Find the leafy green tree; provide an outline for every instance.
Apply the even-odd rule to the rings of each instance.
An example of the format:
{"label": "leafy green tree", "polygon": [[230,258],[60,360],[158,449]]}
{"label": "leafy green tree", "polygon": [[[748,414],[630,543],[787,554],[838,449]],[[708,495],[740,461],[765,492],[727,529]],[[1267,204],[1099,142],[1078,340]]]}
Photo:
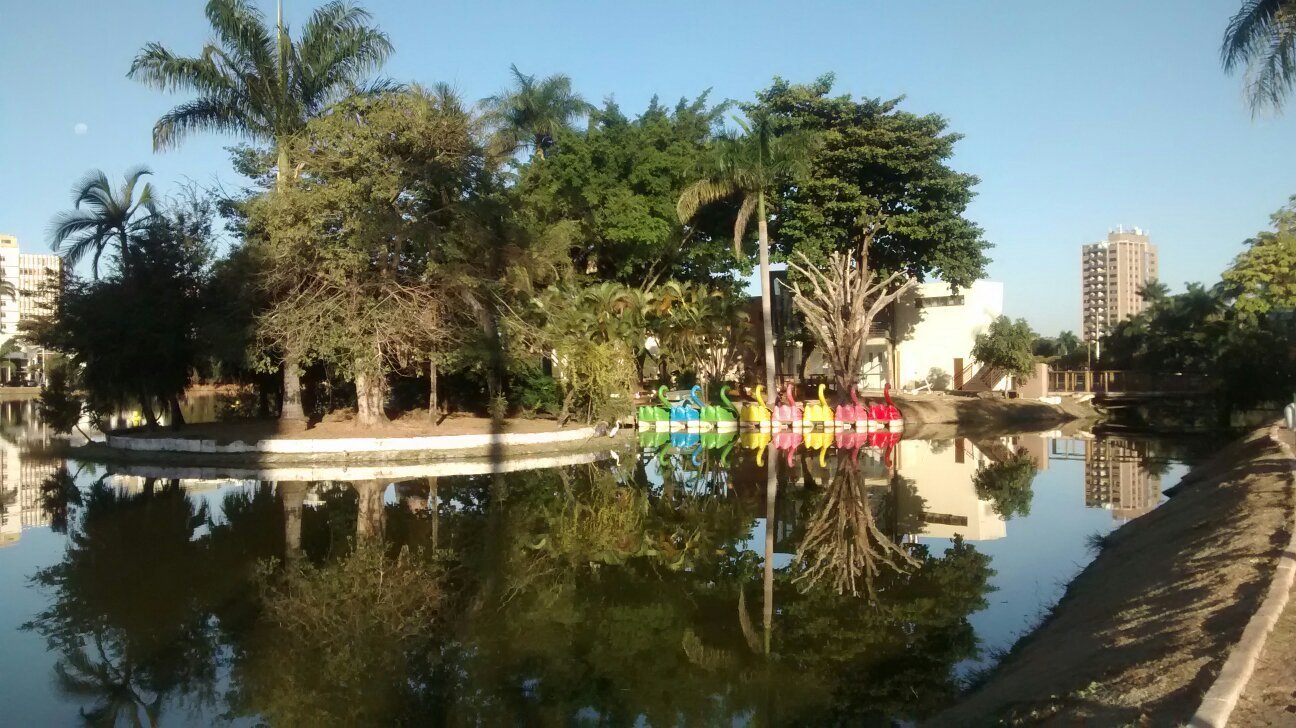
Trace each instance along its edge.
{"label": "leafy green tree", "polygon": [[[369,24],[370,14],[364,9],[335,0],[315,9],[295,43],[282,21],[282,8],[275,29],[268,26],[262,13],[245,0],[208,0],[205,13],[217,38],[194,57],[180,56],[159,43],[148,43],[134,59],[128,75],[162,91],[191,90],[197,97],[172,109],[157,122],[152,133],[155,151],[177,146],[187,135],[205,130],[233,134],[274,146],[276,185],[282,187],[292,165],[289,146],[302,132],[308,120],[321,114],[329,104],[362,89],[367,77],[381,67],[393,50],[387,36]],[[283,351],[283,400],[280,415],[285,420],[304,420],[300,397],[301,389],[296,351]],[[296,289],[269,291],[272,297],[289,295]],[[380,81],[368,89],[383,90],[390,85]]]}
{"label": "leafy green tree", "polygon": [[259,331],[266,340],[282,350],[309,354],[334,366],[355,381],[359,423],[373,427],[383,419],[387,377],[394,363],[420,358],[446,335],[446,282],[436,274],[434,249],[444,241],[443,233],[482,160],[466,113],[443,98],[416,88],[411,91],[355,98],[340,105],[337,113],[310,121],[303,137],[293,143],[301,172],[295,179],[256,205],[254,212],[268,234],[270,252],[265,277],[280,281],[270,287],[295,292],[272,303],[260,319]]}
{"label": "leafy green tree", "polygon": [[1221,50],[1221,57],[1225,72],[1233,72],[1245,66],[1246,96],[1253,114],[1267,108],[1282,109],[1296,79],[1296,25],[1292,21],[1296,6],[1291,0],[1243,0],[1241,7],[1231,19],[1226,29]]}
{"label": "leafy green tree", "polygon": [[514,85],[503,92],[483,100],[484,120],[495,129],[494,150],[497,154],[508,155],[520,148],[530,148],[535,158],[545,159],[547,149],[554,141],[557,135],[590,110],[590,105],[573,90],[571,80],[566,74],[557,74],[538,80],[536,76],[524,74],[513,64],[510,69]]}
{"label": "leafy green tree", "polygon": [[725,214],[719,205],[698,215],[690,226],[682,225],[675,210],[681,192],[696,180],[707,160],[709,144],[726,105],[709,105],[705,94],[692,101],[682,100],[672,108],[653,100],[645,111],[630,119],[612,102],[591,112],[588,129],[561,128],[554,136],[559,153],[551,155],[541,163],[525,165],[520,174],[520,204],[525,214],[550,225],[566,222],[574,226],[570,250],[576,270],[645,290],[667,278],[716,285],[722,284],[733,266],[728,237],[728,224],[715,224]]}
{"label": "leafy green tree", "polygon": [[756,103],[746,108],[768,115],[775,132],[798,128],[818,133],[823,141],[811,157],[807,173],[784,181],[775,213],[778,223],[776,252],[786,257],[798,249],[818,265],[833,251],[848,252],[859,247],[861,221],[885,216],[888,225],[870,246],[869,265],[883,272],[903,271],[920,280],[932,274],[956,287],[964,287],[983,276],[988,259],[982,230],[964,216],[978,178],[952,170],[948,164],[960,135],[948,131],[948,121],[937,115],[918,115],[899,109],[900,100],[853,99],[848,95],[832,96],[833,76],[824,76],[809,84],[792,84],[780,79],[758,94]]}
{"label": "leafy green tree", "polygon": [[1224,292],[1232,299],[1235,311],[1242,317],[1253,318],[1278,310],[1291,310],[1296,308],[1296,196],[1271,217],[1274,230],[1261,232],[1256,237],[1246,241],[1247,247],[1221,275]]}
{"label": "leafy green tree", "polygon": [[690,222],[706,205],[733,199],[740,200],[735,220],[733,238],[736,257],[740,256],[742,244],[752,217],[756,218],[758,233],[765,377],[766,391],[775,392],[776,367],[772,318],[772,294],[769,273],[770,249],[768,196],[775,194],[777,185],[784,180],[799,178],[807,168],[817,138],[805,132],[777,133],[768,114],[753,112],[747,122],[738,120],[742,134],[724,133],[714,142],[714,156],[706,176],[687,187],[678,198],[677,211],[681,221]]}
{"label": "leafy green tree", "polygon": [[1035,359],[1032,349],[1037,336],[1024,319],[1013,321],[1006,316],[1000,316],[983,332],[976,335],[971,356],[983,365],[991,367],[1019,379],[1026,379],[1034,375]]}
{"label": "leafy green tree", "polygon": [[51,226],[52,247],[61,255],[69,267],[74,266],[88,253],[92,254],[92,270],[95,277],[99,276],[99,262],[104,251],[112,244],[118,245],[118,264],[124,272],[130,268],[132,242],[149,224],[158,207],[152,185],[146,182],[136,190],[141,177],[152,173],[145,167],[136,167],[128,171],[121,187],[115,190],[103,172],[96,170],[87,174],[73,188],[74,209],[57,215]]}
{"label": "leafy green tree", "polygon": [[91,413],[105,413],[139,404],[150,426],[158,424],[153,403],[158,400],[169,408],[173,427],[183,423],[179,404],[195,368],[204,360],[202,344],[196,336],[203,290],[212,253],[212,224],[214,209],[208,201],[190,197],[159,211],[134,237],[130,271],[116,270],[103,279],[87,280],[72,276],[66,283],[52,312],[22,324],[24,338],[68,356],[69,365],[79,370]]}
{"label": "leafy green tree", "polygon": [[83,412],[83,402],[75,391],[76,383],[76,370],[64,359],[50,368],[47,383],[39,395],[38,406],[42,422],[49,426],[55,433],[68,434],[74,429],[79,429],[79,422]]}
{"label": "leafy green tree", "polygon": [[1037,471],[1036,463],[1030,453],[1022,451],[1003,461],[984,464],[978,468],[973,478],[974,488],[979,499],[991,502],[994,512],[1006,519],[1029,515],[1033,496],[1032,484]]}

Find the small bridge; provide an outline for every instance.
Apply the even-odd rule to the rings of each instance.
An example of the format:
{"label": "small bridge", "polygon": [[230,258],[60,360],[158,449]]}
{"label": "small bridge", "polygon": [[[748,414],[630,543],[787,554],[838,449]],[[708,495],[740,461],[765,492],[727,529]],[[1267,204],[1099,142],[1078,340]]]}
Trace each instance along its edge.
{"label": "small bridge", "polygon": [[1207,376],[1172,372],[1148,372],[1124,370],[1080,370],[1076,371],[1049,371],[1049,393],[1093,393],[1098,400],[1183,398],[1208,394],[1213,391],[1212,381]]}

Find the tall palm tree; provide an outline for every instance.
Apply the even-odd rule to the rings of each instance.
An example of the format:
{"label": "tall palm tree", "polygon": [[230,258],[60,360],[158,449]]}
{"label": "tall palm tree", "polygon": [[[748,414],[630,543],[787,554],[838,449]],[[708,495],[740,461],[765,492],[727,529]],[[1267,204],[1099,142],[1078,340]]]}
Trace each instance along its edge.
{"label": "tall palm tree", "polygon": [[122,271],[129,269],[132,240],[151,220],[156,211],[156,198],[151,184],[146,182],[136,190],[142,177],[151,173],[148,168],[142,166],[129,169],[122,185],[115,190],[102,171],[92,170],[72,188],[74,209],[61,213],[54,218],[50,232],[52,248],[57,251],[69,265],[75,265],[88,253],[92,253],[92,272],[98,277],[100,259],[105,249],[116,242]]}
{"label": "tall palm tree", "polygon": [[736,218],[733,236],[736,257],[741,255],[741,246],[752,217],[756,216],[759,239],[759,263],[762,305],[762,320],[767,392],[776,392],[774,346],[769,268],[769,242],[766,198],[781,180],[800,176],[807,172],[817,138],[803,131],[775,134],[768,116],[761,114],[753,117],[749,123],[738,120],[742,133],[738,135],[727,133],[716,139],[712,173],[686,188],[678,199],[677,212],[680,220],[686,223],[692,220],[703,207],[715,202],[736,198],[741,200]]}
{"label": "tall palm tree", "polygon": [[209,0],[205,11],[216,37],[195,57],[180,57],[159,43],[148,43],[134,60],[127,76],[164,91],[191,90],[199,95],[164,114],[153,127],[154,150],[173,148],[194,132],[211,131],[233,134],[273,145],[278,159],[277,179],[281,184],[288,173],[287,142],[331,103],[362,89],[369,75],[381,67],[393,51],[388,36],[368,23],[372,16],[364,9],[336,0],[317,8],[307,21],[298,40],[294,41],[283,22],[281,1],[275,28],[268,26],[262,13],[244,0]]}
{"label": "tall palm tree", "polygon": [[538,80],[536,76],[523,74],[515,65],[510,65],[514,85],[506,91],[483,100],[484,119],[495,129],[496,153],[508,155],[520,148],[530,147],[535,157],[544,158],[545,150],[559,130],[567,127],[591,109],[590,105],[573,90],[570,77],[564,74],[557,74]]}
{"label": "tall palm tree", "polygon": [[1266,108],[1279,109],[1283,106],[1296,80],[1296,0],[1244,0],[1241,7],[1228,23],[1221,50],[1221,59],[1225,70],[1230,73],[1245,65],[1245,85],[1248,102],[1254,114]]}
{"label": "tall palm tree", "polygon": [[[195,57],[180,57],[157,42],[148,44],[135,59],[127,76],[164,91],[191,90],[199,96],[167,112],[154,126],[153,139],[156,151],[174,147],[192,132],[209,131],[228,133],[275,145],[277,186],[282,186],[289,173],[288,142],[333,101],[360,90],[370,74],[382,66],[393,51],[388,36],[369,24],[370,14],[364,9],[335,0],[315,10],[294,43],[284,23],[280,1],[275,29],[268,26],[263,15],[245,0],[209,0],[205,11],[216,37]],[[305,420],[301,402],[297,352],[285,352],[281,420]],[[384,81],[368,87],[373,90],[389,87]]]}

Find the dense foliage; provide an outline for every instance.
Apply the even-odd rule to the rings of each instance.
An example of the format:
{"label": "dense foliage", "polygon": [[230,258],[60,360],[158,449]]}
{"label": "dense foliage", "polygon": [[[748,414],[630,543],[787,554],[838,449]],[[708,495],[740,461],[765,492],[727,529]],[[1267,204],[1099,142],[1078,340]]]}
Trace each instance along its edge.
{"label": "dense foliage", "polygon": [[1160,288],[1147,292],[1149,306],[1138,315],[1117,324],[1103,340],[1102,365],[1107,368],[1131,370],[1161,377],[1177,374],[1201,376],[1218,393],[1223,412],[1288,402],[1296,388],[1296,251],[1296,241],[1291,228],[1296,219],[1296,206],[1290,203],[1272,217],[1274,230],[1259,233],[1222,274],[1221,282],[1211,287],[1191,283],[1183,294],[1167,295]]}
{"label": "dense foliage", "polygon": [[1006,316],[999,316],[986,330],[975,337],[972,355],[977,362],[1019,379],[1026,379],[1033,375],[1036,361],[1033,351],[1037,336],[1024,319],[1012,320]]}
{"label": "dense foliage", "polygon": [[[154,148],[168,150],[195,134],[214,132],[239,136],[231,164],[251,181],[234,195],[219,190],[206,205],[201,230],[183,231],[184,224],[135,169],[120,186],[94,171],[78,185],[73,209],[57,218],[52,241],[70,262],[107,255],[110,271],[104,281],[70,279],[54,314],[31,328],[30,340],[69,355],[91,411],[107,413],[141,401],[150,426],[161,403],[178,424],[180,398],[195,377],[256,387],[255,411],[295,420],[354,403],[360,426],[379,426],[388,415],[425,404],[433,422],[445,407],[499,415],[550,411],[565,419],[613,418],[625,413],[650,368],[665,383],[748,379],[763,365],[770,389],[776,369],[769,258],[800,253],[817,266],[832,252],[852,253],[883,275],[939,276],[959,287],[984,273],[986,242],[964,214],[977,179],[948,166],[958,137],[939,116],[905,113],[898,102],[832,96],[831,76],[800,86],[778,79],[728,119],[733,103],[700,96],[629,113],[610,100],[592,107],[567,75],[536,76],[513,67],[508,86],[476,105],[463,102],[446,85],[404,86],[374,78],[394,49],[364,8],[328,1],[293,32],[245,0],[209,0],[205,12],[214,40],[190,57],[156,41],[141,48],[128,76],[158,90],[190,93],[156,122]],[[759,264],[763,308],[759,322],[748,310],[743,277]],[[230,245],[213,246],[211,209],[225,216]],[[865,220],[885,215],[886,231],[867,243]]]}

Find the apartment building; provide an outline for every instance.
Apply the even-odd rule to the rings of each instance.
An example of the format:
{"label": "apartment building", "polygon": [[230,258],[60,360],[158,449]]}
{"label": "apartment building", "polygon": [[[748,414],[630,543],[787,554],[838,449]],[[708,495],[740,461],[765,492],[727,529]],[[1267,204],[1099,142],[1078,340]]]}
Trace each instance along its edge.
{"label": "apartment building", "polygon": [[1091,342],[1097,341],[1117,323],[1142,311],[1147,306],[1139,292],[1145,284],[1158,278],[1158,253],[1145,231],[1136,227],[1127,230],[1123,226],[1109,232],[1107,240],[1082,246],[1081,262],[1082,296],[1082,322],[1083,340]]}

